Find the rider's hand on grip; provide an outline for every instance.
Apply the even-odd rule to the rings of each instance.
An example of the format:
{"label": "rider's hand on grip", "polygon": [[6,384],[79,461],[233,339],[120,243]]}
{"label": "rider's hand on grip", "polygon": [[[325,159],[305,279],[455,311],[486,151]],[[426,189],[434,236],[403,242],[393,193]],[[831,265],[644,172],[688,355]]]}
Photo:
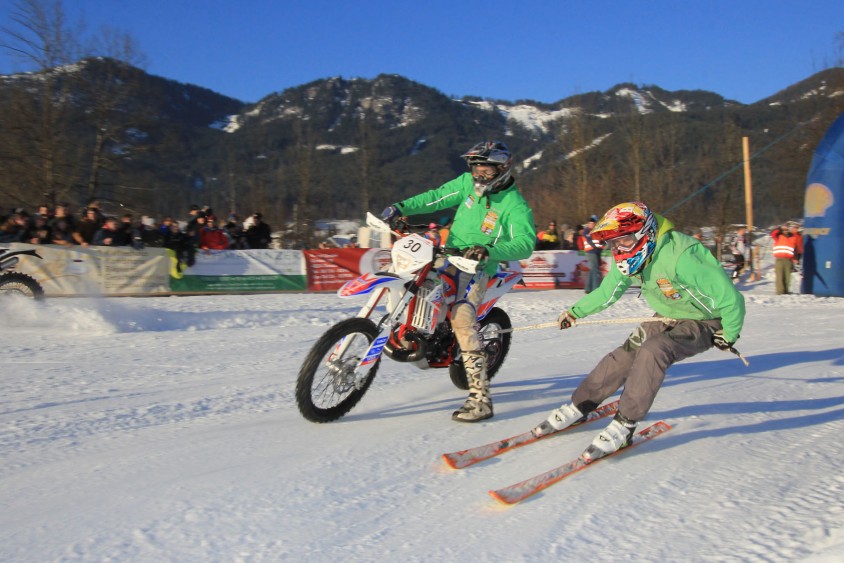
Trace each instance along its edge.
{"label": "rider's hand on grip", "polygon": [[487,247],[480,245],[475,245],[464,250],[463,256],[468,259],[475,260],[480,264],[485,262],[489,255],[489,251]]}
{"label": "rider's hand on grip", "polygon": [[394,205],[390,205],[382,212],[381,217],[390,227],[392,229],[396,229],[401,218],[401,213],[398,208]]}
{"label": "rider's hand on grip", "polygon": [[568,311],[564,311],[559,317],[557,322],[559,327],[561,330],[570,328],[576,324],[576,318]]}

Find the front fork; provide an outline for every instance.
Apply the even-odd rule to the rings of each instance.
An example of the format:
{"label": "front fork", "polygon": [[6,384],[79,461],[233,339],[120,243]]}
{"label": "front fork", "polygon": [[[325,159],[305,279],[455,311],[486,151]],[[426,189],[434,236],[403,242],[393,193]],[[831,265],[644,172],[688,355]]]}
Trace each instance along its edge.
{"label": "front fork", "polygon": [[371,367],[380,357],[384,347],[389,339],[392,328],[398,319],[402,318],[416,293],[415,288],[415,283],[403,293],[401,298],[391,312],[381,319],[378,325],[380,329],[378,334],[371,344],[363,358],[358,364],[354,371],[354,381],[355,387],[359,389],[364,383]]}
{"label": "front fork", "polygon": [[[354,384],[359,390],[365,382],[372,365],[380,358],[384,347],[388,341],[393,327],[407,312],[408,318],[412,318],[413,311],[407,311],[419,291],[419,280],[425,280],[431,268],[430,263],[415,279],[409,282],[405,290],[391,312],[384,316],[377,325],[380,331],[372,342],[363,358],[354,369]],[[368,319],[381,297],[389,290],[384,289],[377,296],[373,295],[357,315]]]}

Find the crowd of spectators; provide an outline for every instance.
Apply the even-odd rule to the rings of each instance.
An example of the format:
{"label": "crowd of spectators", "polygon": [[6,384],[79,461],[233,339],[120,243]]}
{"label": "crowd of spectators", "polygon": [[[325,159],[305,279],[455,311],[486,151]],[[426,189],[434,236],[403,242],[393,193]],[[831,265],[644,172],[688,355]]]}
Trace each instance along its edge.
{"label": "crowd of spectators", "polygon": [[162,247],[174,250],[182,263],[193,265],[197,250],[246,249],[268,249],[271,241],[271,227],[262,220],[262,213],[255,213],[243,221],[233,213],[221,221],[210,207],[190,206],[188,218],[181,222],[168,215],[159,222],[146,215],[136,221],[131,212],[116,216],[106,216],[94,201],[79,214],[73,214],[68,203],[58,203],[53,210],[47,205],[40,206],[34,214],[20,207],[6,212],[0,209],[0,243],[18,243],[93,246],[128,246],[138,249],[146,247]]}
{"label": "crowd of spectators", "polygon": [[537,238],[535,246],[535,250],[584,250],[585,239],[584,234],[584,225],[577,225],[573,228],[565,224],[558,230],[556,221],[551,220],[545,229],[541,230],[537,229]]}

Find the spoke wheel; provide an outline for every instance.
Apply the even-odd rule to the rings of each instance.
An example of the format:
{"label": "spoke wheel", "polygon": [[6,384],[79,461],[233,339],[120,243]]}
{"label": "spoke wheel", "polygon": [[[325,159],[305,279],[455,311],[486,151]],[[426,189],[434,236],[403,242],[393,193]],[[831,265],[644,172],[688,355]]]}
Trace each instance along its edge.
{"label": "spoke wheel", "polygon": [[362,318],[351,318],[340,322],[329,329],[314,345],[308,354],[301,368],[297,379],[296,394],[297,405],[302,415],[308,420],[319,423],[334,421],[346,414],[358,403],[369,388],[380,364],[380,357],[370,368],[363,381],[356,385],[354,379],[354,371],[378,333],[377,327],[371,320]]}

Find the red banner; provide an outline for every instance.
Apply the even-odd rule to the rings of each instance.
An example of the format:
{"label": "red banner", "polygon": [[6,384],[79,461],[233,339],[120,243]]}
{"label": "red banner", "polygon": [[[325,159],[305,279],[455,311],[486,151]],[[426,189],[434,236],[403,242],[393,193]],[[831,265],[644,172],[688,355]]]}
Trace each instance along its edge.
{"label": "red banner", "polygon": [[[308,291],[336,291],[347,281],[354,279],[363,273],[384,270],[390,263],[389,249],[342,248],[344,249],[320,249],[304,251],[307,274]],[[508,268],[522,273],[527,289],[542,289],[583,288],[589,268],[585,255],[577,251],[538,251],[526,260],[509,262]],[[602,259],[602,272],[605,276],[610,262],[608,256]]]}
{"label": "red banner", "polygon": [[355,279],[363,273],[384,270],[390,263],[389,249],[342,248],[344,249],[319,249],[303,251],[305,256],[308,291],[336,291],[347,281]]}

